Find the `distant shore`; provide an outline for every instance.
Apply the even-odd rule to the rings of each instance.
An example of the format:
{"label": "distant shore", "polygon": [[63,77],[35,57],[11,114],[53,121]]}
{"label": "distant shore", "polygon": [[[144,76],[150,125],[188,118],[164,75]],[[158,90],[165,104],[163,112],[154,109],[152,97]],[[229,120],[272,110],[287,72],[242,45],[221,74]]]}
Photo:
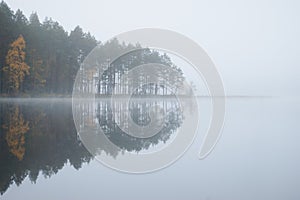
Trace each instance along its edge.
{"label": "distant shore", "polygon": [[[44,94],[26,95],[22,95],[14,96],[4,95],[0,94],[0,99],[68,99],[73,98],[71,94]],[[131,98],[142,99],[149,99],[154,98],[152,99],[159,98],[174,98],[178,97],[185,98],[191,98],[192,96],[186,95],[137,95],[133,95],[135,96],[131,96]],[[280,97],[278,96],[268,96],[248,95],[228,95],[224,96],[214,96],[214,98],[267,98]],[[96,96],[91,95],[87,95],[87,96],[82,97],[82,99],[86,98],[105,99],[109,99],[113,96],[109,95],[99,95],[101,96],[95,95]],[[212,98],[212,96],[204,95],[193,96],[195,97],[198,98]],[[118,98],[122,99],[127,97],[127,95],[114,95],[114,98]]]}

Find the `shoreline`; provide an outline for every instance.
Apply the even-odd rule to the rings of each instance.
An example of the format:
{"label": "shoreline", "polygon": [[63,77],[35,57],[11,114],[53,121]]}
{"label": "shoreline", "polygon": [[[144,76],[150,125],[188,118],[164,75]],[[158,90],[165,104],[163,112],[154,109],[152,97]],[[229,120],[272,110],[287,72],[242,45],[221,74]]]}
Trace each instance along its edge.
{"label": "shoreline", "polygon": [[[70,95],[64,96],[60,95],[58,96],[19,96],[15,97],[9,96],[0,96],[0,100],[3,99],[1,100],[7,99],[5,100],[12,99],[72,99],[74,98]],[[216,96],[206,96],[202,95],[204,96],[195,96],[193,97],[200,98],[273,98],[286,97],[284,96],[260,96],[252,95],[254,96],[248,95],[236,95]],[[140,95],[142,96],[133,96],[130,98],[135,99],[164,99],[180,97],[183,98],[190,98],[193,96],[180,95],[174,96],[176,95],[160,96],[150,96],[144,95],[146,96]],[[87,98],[89,97],[83,98],[75,98],[78,99],[111,99],[111,96],[100,96],[98,97],[93,97]],[[127,97],[128,96],[120,95],[118,96],[114,96],[115,99],[123,99]]]}

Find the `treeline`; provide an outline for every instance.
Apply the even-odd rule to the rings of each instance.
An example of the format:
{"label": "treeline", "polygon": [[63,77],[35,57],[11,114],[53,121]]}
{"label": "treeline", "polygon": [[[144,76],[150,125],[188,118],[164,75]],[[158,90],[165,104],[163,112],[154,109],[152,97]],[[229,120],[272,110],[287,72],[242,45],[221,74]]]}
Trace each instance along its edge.
{"label": "treeline", "polygon": [[[157,78],[162,84],[156,85],[149,83],[143,73],[136,74],[134,79],[140,87],[136,93],[145,94],[163,95],[168,94],[165,84],[167,82],[176,87],[181,84],[184,78],[181,69],[173,64],[170,58],[167,54],[148,49],[138,50],[142,47],[138,44],[133,45],[121,43],[115,39],[103,44],[96,40],[90,33],[86,33],[78,26],[69,33],[57,22],[48,17],[41,23],[37,13],[32,13],[28,20],[21,10],[13,12],[3,0],[0,5],[0,96],[18,96],[71,95],[74,83],[77,72],[82,73],[87,73],[88,77],[82,76],[80,90],[85,91],[97,91],[99,94],[110,95],[115,87],[117,93],[126,93],[129,89],[130,83],[121,83],[121,76],[126,73],[135,66],[150,63],[157,63],[165,65],[179,73],[173,74],[169,71],[156,70]],[[106,61],[123,52],[133,51],[113,62],[100,78],[96,68],[96,71],[86,72],[80,66],[86,57],[98,44],[98,48],[93,53],[98,59]]]}
{"label": "treeline", "polygon": [[[28,20],[21,10],[12,11],[3,0],[0,4],[0,92],[3,95],[46,94],[70,94],[72,90],[74,80],[80,64],[88,53],[98,44],[97,40],[89,33],[85,33],[79,26],[69,33],[57,22],[47,17],[42,23],[36,13],[32,13]],[[24,41],[24,63],[29,66],[29,71],[25,75],[22,81],[19,76],[20,85],[17,92],[9,79],[9,70],[11,70],[9,59],[9,52],[13,53],[13,43],[22,42],[22,37]]]}

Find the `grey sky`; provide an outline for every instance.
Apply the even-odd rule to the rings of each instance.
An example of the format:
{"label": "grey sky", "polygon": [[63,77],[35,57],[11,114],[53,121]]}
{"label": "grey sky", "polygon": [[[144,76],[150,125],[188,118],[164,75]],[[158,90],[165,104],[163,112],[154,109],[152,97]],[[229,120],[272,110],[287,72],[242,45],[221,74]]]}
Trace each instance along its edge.
{"label": "grey sky", "polygon": [[72,30],[76,25],[80,25],[85,31],[90,31],[99,40],[104,41],[121,32],[143,27],[151,27],[171,29],[187,36],[199,43],[213,59],[223,78],[226,91],[228,95],[273,95],[277,96],[288,95],[297,95],[300,88],[299,74],[300,58],[299,54],[300,36],[299,20],[300,2],[295,0],[267,1],[236,1],[232,0],[228,1],[215,0],[209,1],[181,1],[167,0],[163,1],[155,0],[148,1],[132,0],[123,1],[109,0],[104,1],[88,0],[83,1],[75,0],[68,0],[64,1],[58,0],[47,1],[37,0],[5,0],[13,10],[20,8],[28,17],[32,11],[37,11],[42,21],[47,16],[59,22],[68,31]]}

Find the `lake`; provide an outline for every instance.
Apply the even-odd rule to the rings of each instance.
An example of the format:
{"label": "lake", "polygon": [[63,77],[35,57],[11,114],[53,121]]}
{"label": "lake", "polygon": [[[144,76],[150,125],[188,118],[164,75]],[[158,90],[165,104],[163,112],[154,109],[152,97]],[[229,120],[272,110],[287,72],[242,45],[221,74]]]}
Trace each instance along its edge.
{"label": "lake", "polygon": [[[71,99],[0,99],[1,115],[0,150],[0,199],[123,199],[203,199],[207,200],[222,199],[238,200],[245,199],[274,199],[300,199],[299,187],[300,183],[300,131],[300,106],[298,98],[269,97],[229,97],[226,101],[226,118],[221,138],[211,153],[203,160],[197,159],[205,132],[209,126],[211,111],[209,98],[198,98],[200,124],[197,137],[191,146],[182,157],[170,166],[152,173],[138,174],[130,174],[116,171],[105,166],[98,162],[82,143],[74,124]],[[175,100],[162,99],[160,100],[146,100],[130,104],[131,117],[140,124],[146,124],[150,122],[146,110],[157,105],[168,113],[168,126],[156,135],[148,139],[136,141],[121,132],[111,120],[108,104],[106,100],[98,102],[92,111],[96,111],[91,119],[81,122],[87,124],[97,124],[102,127],[106,135],[124,151],[140,153],[146,153],[154,151],[167,145],[176,137],[176,132],[189,117],[182,115]],[[101,150],[107,155],[114,157],[121,155],[122,151],[114,151],[104,146]],[[121,116],[124,109],[121,104],[117,107]]]}

